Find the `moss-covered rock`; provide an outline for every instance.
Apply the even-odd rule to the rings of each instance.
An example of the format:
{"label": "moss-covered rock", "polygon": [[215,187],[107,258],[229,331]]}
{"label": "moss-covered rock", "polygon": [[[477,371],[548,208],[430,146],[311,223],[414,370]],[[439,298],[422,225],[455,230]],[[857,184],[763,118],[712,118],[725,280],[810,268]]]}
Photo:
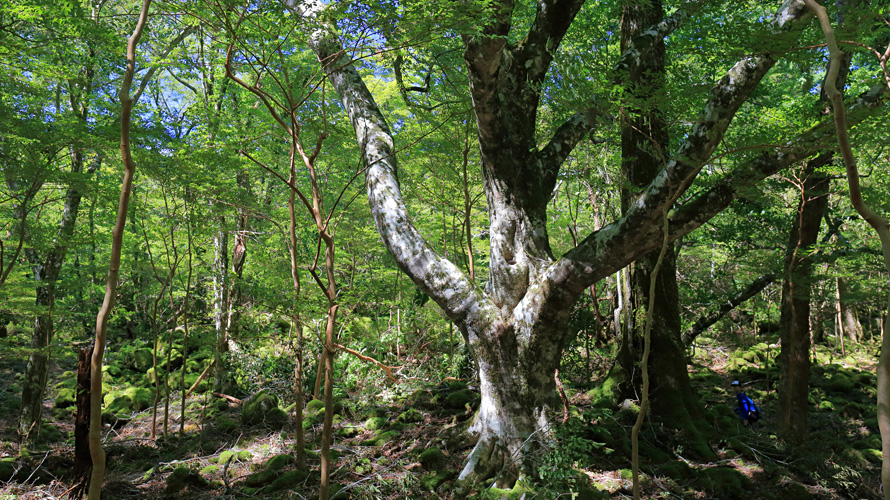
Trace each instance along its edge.
{"label": "moss-covered rock", "polygon": [[837,373],[824,383],[826,389],[833,392],[846,394],[854,389],[855,385],[852,379],[845,374]]}
{"label": "moss-covered rock", "polygon": [[323,400],[313,399],[307,403],[305,409],[304,414],[311,415],[315,416],[324,411],[325,406]]}
{"label": "moss-covered rock", "polygon": [[7,482],[12,480],[15,475],[18,468],[14,458],[10,457],[0,458],[0,482]]}
{"label": "moss-covered rock", "polygon": [[210,475],[214,475],[220,471],[220,467],[217,465],[208,465],[200,470],[200,474],[204,476]]}
{"label": "moss-covered rock", "polygon": [[197,472],[185,467],[178,467],[166,478],[167,490],[167,494],[173,494],[178,492],[187,487],[195,487],[202,488],[208,485],[208,481]]}
{"label": "moss-covered rock", "polygon": [[337,429],[336,432],[337,436],[345,438],[349,438],[354,437],[362,432],[362,426],[348,425]]}
{"label": "moss-covered rock", "polygon": [[245,477],[242,484],[249,487],[261,487],[269,485],[279,477],[279,471],[264,470],[249,475]]}
{"label": "moss-covered rock", "polygon": [[242,450],[238,452],[237,453],[237,459],[240,461],[247,461],[252,459],[253,455],[250,451],[246,450]]}
{"label": "moss-covered rock", "polygon": [[279,471],[285,467],[295,462],[296,460],[294,456],[289,454],[281,454],[273,457],[266,461],[264,465],[264,469],[274,471]]}
{"label": "moss-covered rock", "polygon": [[812,495],[805,486],[799,483],[790,481],[781,484],[779,489],[780,497],[784,500],[808,500],[812,499]]}
{"label": "moss-covered rock", "polygon": [[381,418],[385,418],[388,413],[387,409],[380,407],[371,407],[364,411],[364,416],[367,418],[376,417]]}
{"label": "moss-covered rock", "polygon": [[443,469],[446,463],[446,457],[440,449],[435,447],[431,447],[422,452],[419,457],[419,461],[425,470],[436,471]]}
{"label": "moss-covered rock", "polygon": [[303,430],[309,430],[315,425],[319,424],[319,419],[313,415],[308,415],[303,419],[302,426]]}
{"label": "moss-covered rock", "polygon": [[123,392],[124,396],[129,397],[131,401],[131,411],[142,411],[151,407],[154,401],[154,394],[152,390],[142,387],[129,387]]}
{"label": "moss-covered rock", "polygon": [[422,412],[412,408],[402,413],[396,418],[396,422],[401,423],[413,423],[422,422],[424,418]]}
{"label": "moss-covered rock", "polygon": [[75,397],[75,390],[71,388],[62,388],[58,390],[54,403],[55,408],[65,408],[73,406],[76,404]]}
{"label": "moss-covered rock", "polygon": [[685,462],[677,460],[665,463],[658,466],[658,472],[676,481],[681,481],[691,477],[693,470]]}
{"label": "moss-covered rock", "polygon": [[143,373],[147,372],[153,365],[153,350],[146,348],[141,348],[134,351],[130,363],[130,365],[135,371]]}
{"label": "moss-covered rock", "polygon": [[468,389],[464,389],[448,394],[445,399],[445,404],[448,408],[457,409],[464,409],[468,403],[472,405],[476,397],[475,393]]}
{"label": "moss-covered rock", "polygon": [[376,433],[373,437],[361,442],[360,445],[365,446],[383,446],[395,438],[399,436],[399,432],[395,430],[389,430],[391,431],[380,432]]}
{"label": "moss-covered rock", "polygon": [[308,476],[308,472],[299,470],[292,470],[279,475],[269,486],[265,491],[270,493],[292,489],[304,482]]}
{"label": "moss-covered rock", "polygon": [[278,398],[273,394],[267,390],[263,389],[246,400],[243,405],[242,412],[242,423],[249,425],[263,424],[274,429],[281,429],[287,421],[287,416],[285,412],[278,407]]}
{"label": "moss-covered rock", "polygon": [[859,450],[862,455],[870,462],[876,464],[882,464],[882,451],[878,449],[869,448],[867,449]]}
{"label": "moss-covered rock", "polygon": [[421,479],[421,483],[426,491],[436,491],[443,483],[449,479],[451,474],[447,472],[440,472],[424,475]]}
{"label": "moss-covered rock", "polygon": [[387,425],[388,421],[384,418],[380,417],[372,417],[365,421],[363,427],[367,430],[378,430],[383,428]]}
{"label": "moss-covered rock", "polygon": [[746,498],[751,484],[750,479],[733,468],[729,467],[713,467],[703,470],[698,476],[698,482],[702,489],[703,489],[713,496],[723,498]]}

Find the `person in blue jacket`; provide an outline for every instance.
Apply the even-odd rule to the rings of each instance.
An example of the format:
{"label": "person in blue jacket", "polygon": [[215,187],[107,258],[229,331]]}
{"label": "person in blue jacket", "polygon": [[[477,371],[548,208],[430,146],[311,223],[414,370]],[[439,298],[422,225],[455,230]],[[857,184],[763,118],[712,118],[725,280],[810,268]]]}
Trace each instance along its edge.
{"label": "person in blue jacket", "polygon": [[756,423],[761,418],[761,414],[760,410],[750,397],[746,395],[746,393],[741,390],[740,382],[737,380],[732,382],[732,386],[736,392],[737,405],[734,410],[742,421],[744,425],[751,425]]}

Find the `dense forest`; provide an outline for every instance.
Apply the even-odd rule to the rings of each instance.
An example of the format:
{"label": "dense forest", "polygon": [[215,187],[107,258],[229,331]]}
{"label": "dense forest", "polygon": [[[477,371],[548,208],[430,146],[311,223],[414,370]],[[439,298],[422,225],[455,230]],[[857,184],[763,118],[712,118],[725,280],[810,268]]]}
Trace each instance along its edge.
{"label": "dense forest", "polygon": [[329,2],[314,0],[7,0],[0,5],[0,498],[516,499],[679,498],[890,498],[890,223],[890,126],[890,3],[867,0],[814,1],[512,0]]}

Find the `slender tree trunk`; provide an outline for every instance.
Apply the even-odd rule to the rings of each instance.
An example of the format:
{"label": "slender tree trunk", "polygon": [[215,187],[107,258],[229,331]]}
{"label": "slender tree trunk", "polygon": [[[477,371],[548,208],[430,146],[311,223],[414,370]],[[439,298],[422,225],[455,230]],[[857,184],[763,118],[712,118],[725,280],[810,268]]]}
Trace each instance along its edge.
{"label": "slender tree trunk", "polygon": [[90,425],[89,434],[90,452],[93,465],[88,494],[89,500],[99,500],[106,469],[106,456],[101,442],[102,368],[106,338],[107,323],[113,307],[116,294],[124,232],[135,167],[130,148],[129,128],[134,100],[130,95],[130,89],[135,71],[136,47],[144,29],[151,0],[144,0],[136,27],[128,40],[127,53],[127,67],[119,94],[122,106],[121,117],[121,151],[124,167],[124,174],[116,219],[112,234],[112,246],[105,293],[102,306],[97,316],[95,344],[91,360],[91,378]]}
{"label": "slender tree trunk", "polygon": [[229,364],[223,359],[228,352],[228,316],[227,305],[229,301],[229,278],[228,235],[225,216],[219,215],[218,220],[219,228],[213,239],[214,252],[213,297],[214,323],[216,341],[214,352],[215,361],[214,378],[214,387],[216,392],[226,393],[230,388],[232,379],[227,365]]}
{"label": "slender tree trunk", "polygon": [[836,282],[838,293],[838,307],[840,315],[840,324],[844,335],[854,344],[858,344],[863,339],[863,329],[859,319],[859,315],[854,302],[850,300],[852,292],[846,280],[838,276]]}
{"label": "slender tree trunk", "polygon": [[781,338],[779,394],[781,432],[794,442],[804,442],[808,433],[810,360],[810,304],[812,259],[809,250],[816,243],[821,222],[827,205],[828,177],[817,171],[831,159],[831,154],[824,154],[809,162],[803,171],[800,202],[793,218],[786,255],[780,318]]}
{"label": "slender tree trunk", "polygon": [[90,403],[90,382],[91,378],[90,361],[94,347],[92,343],[88,347],[78,352],[77,386],[76,393],[76,412],[74,433],[75,437],[75,453],[73,478],[74,488],[71,492],[70,498],[79,499],[88,491],[92,464],[89,441]]}

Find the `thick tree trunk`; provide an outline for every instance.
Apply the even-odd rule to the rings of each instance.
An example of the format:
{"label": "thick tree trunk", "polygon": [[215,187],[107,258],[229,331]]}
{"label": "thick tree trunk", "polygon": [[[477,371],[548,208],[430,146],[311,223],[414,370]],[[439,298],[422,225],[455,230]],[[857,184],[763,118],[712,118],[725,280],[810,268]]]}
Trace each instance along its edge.
{"label": "thick tree trunk", "polygon": [[785,275],[783,283],[780,321],[781,337],[779,395],[781,432],[794,442],[803,442],[807,437],[809,406],[808,401],[810,370],[810,306],[812,258],[809,254],[809,248],[816,243],[820,225],[826,207],[829,178],[816,171],[831,159],[831,155],[825,154],[810,161],[804,171],[800,203],[793,219],[785,261]]}
{"label": "thick tree trunk", "polygon": [[[490,280],[482,291],[457,266],[434,251],[413,225],[401,196],[392,134],[373,98],[339,40],[333,26],[318,20],[324,5],[323,1],[286,2],[300,17],[316,22],[308,39],[351,121],[365,164],[367,193],[378,232],[400,268],[446,312],[465,338],[480,366],[482,404],[470,429],[477,442],[460,477],[464,481],[482,479],[502,471],[497,484],[508,485],[518,475],[536,472],[522,466],[534,460],[537,436],[548,441],[549,415],[556,395],[554,378],[566,339],[568,319],[574,303],[593,284],[662,245],[662,222],[669,211],[669,241],[690,232],[730,204],[740,189],[800,159],[803,152],[783,150],[754,158],[743,176],[722,179],[680,207],[674,204],[716,149],[734,115],[776,60],[769,54],[745,56],[715,84],[700,117],[671,158],[663,157],[658,173],[619,220],[593,232],[558,260],[551,254],[547,234],[547,206],[562,164],[578,142],[592,130],[599,112],[592,107],[567,118],[547,144],[540,146],[536,120],[542,89],[553,56],[583,2],[572,0],[539,3],[527,36],[511,37],[513,3],[497,0],[491,7],[492,18],[477,34],[464,36],[466,62],[479,135],[484,187],[490,214]],[[805,9],[800,0],[788,0],[771,21],[775,33],[798,28]],[[687,17],[681,12],[644,31],[639,38],[645,47],[667,35]],[[679,349],[682,372],[667,378],[686,375],[678,330],[664,348],[666,357],[674,356],[669,345]],[[618,67],[639,64],[642,51],[634,45],[623,54]],[[827,127],[813,130],[813,137],[827,134]]]}

